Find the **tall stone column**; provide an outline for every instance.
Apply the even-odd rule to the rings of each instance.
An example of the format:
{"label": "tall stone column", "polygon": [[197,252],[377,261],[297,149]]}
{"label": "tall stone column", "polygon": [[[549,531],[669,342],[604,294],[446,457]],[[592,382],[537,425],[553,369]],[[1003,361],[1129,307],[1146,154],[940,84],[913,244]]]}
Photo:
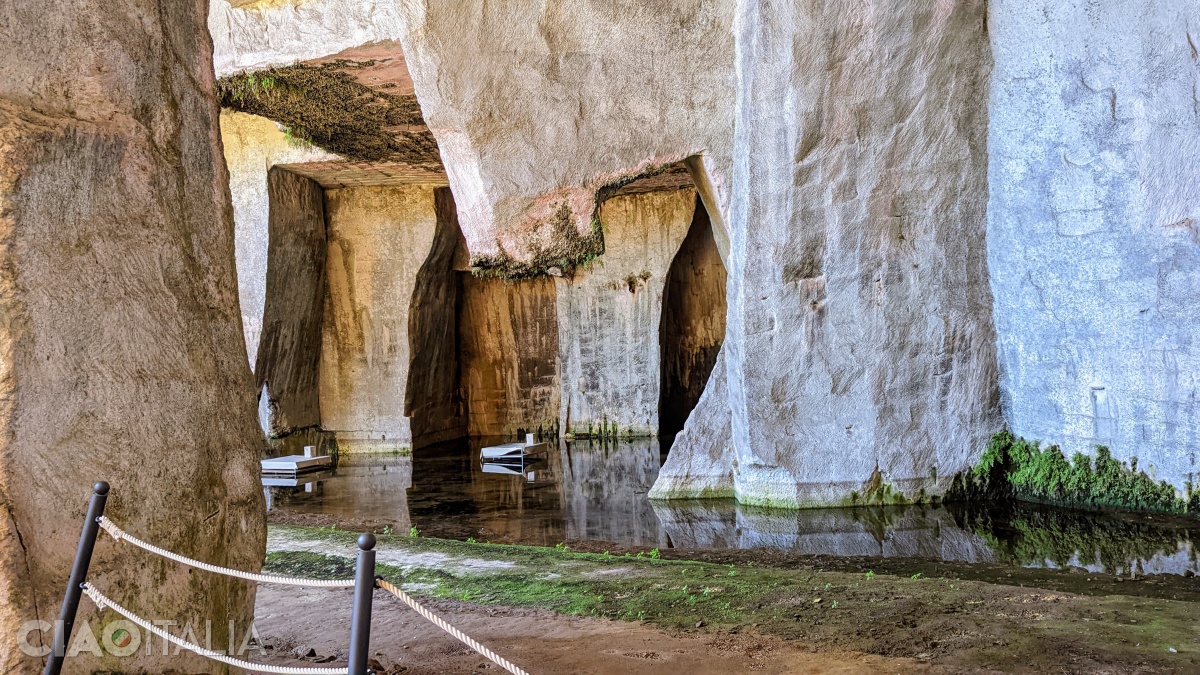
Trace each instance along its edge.
{"label": "tall stone column", "polygon": [[[262,439],[254,418],[254,390],[240,331],[228,177],[221,155],[206,2],[139,0],[35,3],[2,0],[0,30],[0,498],[0,594],[0,669],[9,673],[40,673],[42,659],[25,656],[17,647],[17,631],[25,621],[55,619],[93,481],[112,483],[108,514],[122,527],[156,544],[212,563],[253,570],[261,564],[265,534],[257,463]],[[252,614],[253,588],[242,582],[196,572],[105,539],[97,546],[90,579],[110,597],[147,618],[190,622],[199,636],[209,620],[216,649],[230,644],[227,625],[235,623],[234,647],[243,639]],[[218,672],[193,655],[164,656],[159,644],[128,657],[82,655],[68,661],[68,672],[117,671],[126,672]],[[87,624],[98,638],[105,623],[115,618],[84,601],[77,630]]]}
{"label": "tall stone column", "polygon": [[797,506],[885,500],[897,490],[910,499],[942,492],[954,473],[968,467],[1000,425],[985,242],[987,186],[986,85],[990,62],[983,1],[792,4],[739,1],[735,22],[736,102],[731,185],[728,336],[724,344],[733,446],[736,450],[735,493],[742,502]]}

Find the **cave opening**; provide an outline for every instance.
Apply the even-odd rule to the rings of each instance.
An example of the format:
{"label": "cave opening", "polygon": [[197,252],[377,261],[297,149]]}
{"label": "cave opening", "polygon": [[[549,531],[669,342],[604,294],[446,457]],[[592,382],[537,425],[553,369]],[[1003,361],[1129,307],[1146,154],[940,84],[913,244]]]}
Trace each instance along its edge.
{"label": "cave opening", "polygon": [[546,438],[558,435],[558,341],[555,285],[552,278],[508,279],[478,276],[472,272],[450,189],[440,187],[436,194],[437,228],[429,255],[417,275],[409,317],[411,354],[404,414],[411,419],[412,445],[415,449],[449,441],[486,438],[514,438],[530,432]]}
{"label": "cave opening", "polygon": [[726,270],[720,256],[709,215],[701,199],[697,196],[694,214],[689,230],[669,268],[664,291],[660,330],[660,380],[659,427],[661,437],[672,438],[683,429],[688,417],[698,402],[717,360],[725,333],[726,311]]}

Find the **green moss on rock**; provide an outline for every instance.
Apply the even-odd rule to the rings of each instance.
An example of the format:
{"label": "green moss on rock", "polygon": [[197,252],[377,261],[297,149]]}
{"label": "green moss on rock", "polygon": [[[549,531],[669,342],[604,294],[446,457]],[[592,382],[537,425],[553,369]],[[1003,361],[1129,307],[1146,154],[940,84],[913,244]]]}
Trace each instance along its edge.
{"label": "green moss on rock", "polygon": [[371,61],[354,62],[338,60],[317,65],[297,64],[229,75],[217,80],[217,95],[223,107],[268,118],[287,126],[289,137],[306,140],[324,149],[351,159],[363,161],[397,161],[419,166],[441,167],[436,141],[427,130],[405,130],[395,128],[425,124],[415,96],[393,94],[361,84],[347,71],[372,65]]}
{"label": "green moss on rock", "polygon": [[1078,452],[1068,461],[1058,446],[1040,447],[1040,443],[1016,437],[1006,430],[993,436],[976,467],[957,477],[947,499],[967,500],[1015,498],[1019,500],[1081,508],[1115,508],[1180,514],[1200,511],[1200,504],[1190,487],[1183,498],[1169,482],[1154,480],[1138,469],[1136,457],[1128,464],[1115,459],[1107,447],[1097,446],[1094,459]]}
{"label": "green moss on rock", "polygon": [[499,278],[513,280],[548,276],[553,268],[559,270],[559,274],[570,274],[574,268],[586,265],[604,253],[604,234],[598,221],[593,221],[591,233],[582,236],[574,226],[571,209],[565,202],[556,211],[550,223],[552,244],[547,247],[536,247],[528,261],[518,261],[502,250],[500,254],[472,257],[471,262],[473,275],[484,278]]}
{"label": "green moss on rock", "polygon": [[[498,254],[473,256],[471,260],[472,271],[476,276],[486,278],[500,278],[513,280],[551,275],[570,275],[574,269],[589,264],[600,257],[605,251],[603,228],[599,213],[602,204],[618,194],[620,190],[635,181],[661,174],[672,168],[673,164],[652,165],[643,171],[621,177],[598,188],[594,194],[590,233],[580,234],[574,224],[574,215],[567,203],[561,204],[549,221],[552,245],[536,246],[526,261],[515,259],[497,243]],[[637,288],[632,284],[628,287],[632,293]]]}

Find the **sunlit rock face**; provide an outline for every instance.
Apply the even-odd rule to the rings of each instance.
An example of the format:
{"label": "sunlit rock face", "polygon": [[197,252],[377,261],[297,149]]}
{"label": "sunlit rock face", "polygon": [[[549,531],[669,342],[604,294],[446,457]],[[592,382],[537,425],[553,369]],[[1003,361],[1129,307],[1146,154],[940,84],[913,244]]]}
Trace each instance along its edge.
{"label": "sunlit rock face", "polygon": [[425,119],[436,137],[458,207],[461,224],[472,256],[503,256],[524,262],[555,243],[555,225],[566,208],[570,225],[582,236],[591,231],[596,189],[618,178],[700,154],[718,184],[723,181],[730,151],[730,126],[733,112],[732,1],[626,2],[570,0],[563,2],[525,4],[406,2],[400,7],[405,22],[401,41]]}
{"label": "sunlit rock face", "polygon": [[428,184],[334,189],[326,192],[328,300],[325,308],[320,371],[321,427],[349,438],[391,439],[406,443],[411,441],[410,423],[404,408],[410,360],[410,307],[418,273],[431,250],[437,225],[433,187]]}
{"label": "sunlit rock face", "polygon": [[269,233],[268,221],[269,213],[268,169],[277,164],[335,160],[337,156],[291,137],[275,122],[264,118],[225,109],[220,116],[221,137],[229,173],[234,216],[238,289],[246,347],[251,365],[255,363],[262,329],[268,261]]}
{"label": "sunlit rock face", "polygon": [[990,194],[987,235],[1004,402],[1009,425],[1016,434],[1060,444],[1069,453],[1107,444],[1118,458],[1138,457],[1138,467],[1181,488],[1196,477],[1200,435],[1200,192],[1200,107],[1196,95],[1200,70],[1200,7],[1194,3],[1138,2],[1108,5],[1098,13],[1089,2],[1026,2],[1003,0],[991,3],[990,28],[996,64],[991,85]]}
{"label": "sunlit rock face", "polygon": [[[729,441],[685,432],[660,477],[655,496],[724,492],[717,478],[732,474],[732,492],[743,502],[779,505],[846,503],[873,475],[909,496],[941,493],[952,475],[971,464],[991,433],[1000,426],[985,249],[986,157],[986,80],[990,64],[982,3],[885,3],[867,8],[837,5],[809,8],[741,2],[735,24],[738,72],[729,256],[730,293],[724,379],[718,371],[709,386],[727,388]],[[726,428],[721,414],[694,422],[715,433]],[[702,399],[694,420],[712,401]]]}
{"label": "sunlit rock face", "polygon": [[214,66],[219,76],[245,69],[287,64],[322,57],[371,42],[395,39],[401,34],[402,17],[396,0],[212,0],[208,22],[214,45]]}
{"label": "sunlit rock face", "polygon": [[[0,266],[3,326],[0,330],[0,475],[4,516],[0,521],[0,670],[7,673],[41,673],[43,662],[18,651],[18,627],[26,621],[56,619],[93,481],[112,483],[107,515],[131,533],[171,550],[220,565],[255,571],[262,563],[265,534],[258,462],[263,440],[254,422],[253,388],[239,327],[228,177],[221,157],[205,2],[100,1],[62,6],[7,2],[0,28],[0,230],[5,234]],[[202,574],[109,540],[97,546],[89,578],[101,591],[142,616],[213,627],[213,644],[228,644],[227,627],[233,621],[241,640],[252,616],[253,586],[225,577]],[[82,656],[68,661],[65,672],[210,672],[210,662],[187,652],[164,657],[157,648],[126,658]],[[86,620],[98,632],[100,615],[86,599],[81,606],[77,634]]]}

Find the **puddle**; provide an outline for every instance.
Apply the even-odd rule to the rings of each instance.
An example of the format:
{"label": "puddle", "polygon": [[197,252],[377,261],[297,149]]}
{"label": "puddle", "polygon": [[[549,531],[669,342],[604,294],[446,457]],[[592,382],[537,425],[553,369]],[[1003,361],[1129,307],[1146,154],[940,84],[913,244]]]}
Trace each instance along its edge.
{"label": "puddle", "polygon": [[623,547],[768,549],[803,554],[999,563],[1028,567],[1078,567],[1117,574],[1200,573],[1200,522],[1161,516],[1082,512],[1021,504],[887,507],[848,509],[781,510],[746,507],[726,501],[651,502],[646,496],[663,460],[657,439],[608,442],[562,442],[545,456],[506,471],[484,471],[478,460],[478,448],[497,439],[479,439],[423,449],[410,455],[343,455],[331,475],[316,477],[305,485],[267,489],[272,519],[285,521],[294,514],[320,514],[347,521],[362,520],[388,524],[399,533],[414,527],[425,536],[550,546],[565,541],[609,542]]}

